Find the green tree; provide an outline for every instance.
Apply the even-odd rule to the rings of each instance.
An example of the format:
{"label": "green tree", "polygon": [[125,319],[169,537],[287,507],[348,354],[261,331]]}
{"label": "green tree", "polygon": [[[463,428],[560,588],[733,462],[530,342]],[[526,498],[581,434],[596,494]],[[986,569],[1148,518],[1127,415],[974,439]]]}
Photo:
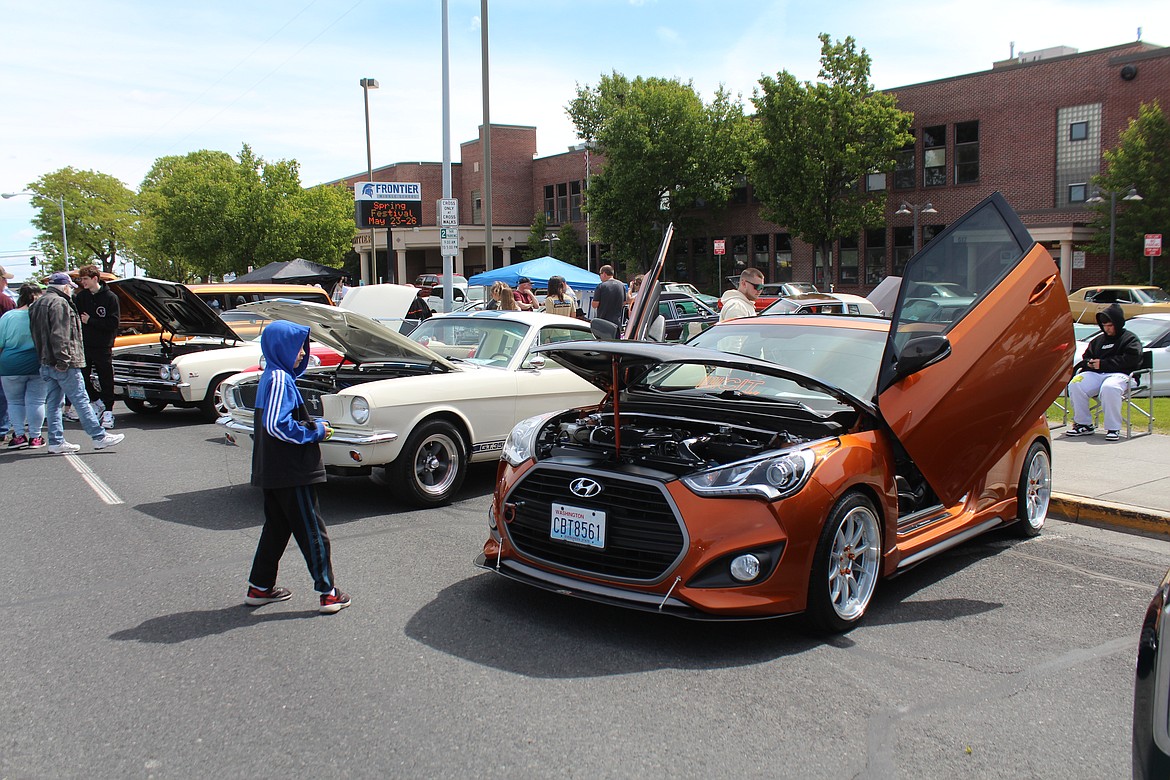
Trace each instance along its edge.
{"label": "green tree", "polygon": [[301,188],[298,164],[294,161],[266,162],[244,144],[238,160],[223,152],[203,150],[180,156],[159,158],[141,185],[140,200],[143,221],[139,249],[149,273],[179,280],[243,272],[255,267],[300,257],[337,268],[351,248],[354,230],[352,196],[342,187]]}
{"label": "green tree", "polygon": [[914,115],[897,109],[895,96],[875,91],[869,80],[871,60],[864,49],[858,52],[853,37],[833,44],[827,34],[821,34],[821,66],[817,83],[801,82],[785,70],[774,78],[763,76],[753,97],[758,119],[749,172],[764,217],[789,229],[803,241],[819,248],[828,280],[831,244],[839,238],[857,235],[863,228],[882,224],[885,193],[867,193],[863,185],[867,174],[893,170],[896,150],[913,140],[909,132]]}
{"label": "green tree", "polygon": [[548,233],[548,227],[546,215],[542,212],[537,212],[534,216],[527,239],[526,246],[520,255],[522,261],[543,257],[549,253],[544,240]]}
{"label": "green tree", "polygon": [[[115,177],[91,170],[79,171],[69,166],[42,176],[27,187],[34,194],[33,203],[40,209],[31,222],[40,232],[36,239],[37,246],[49,261],[47,270],[61,270],[65,268],[63,238],[67,239],[69,247],[69,267],[93,264],[112,274],[120,252],[125,259],[134,257],[130,251],[138,226],[135,193]],[[65,236],[62,236],[62,205],[64,210]]]}
{"label": "green tree", "polygon": [[571,223],[565,223],[557,230],[556,239],[553,243],[553,256],[563,261],[583,267],[585,263],[585,248],[577,230]]}
{"label": "green tree", "polygon": [[[1117,269],[1130,281],[1145,283],[1149,280],[1149,259],[1144,256],[1144,235],[1148,233],[1162,234],[1165,239],[1170,232],[1170,124],[1159,102],[1140,105],[1138,114],[1120,134],[1118,146],[1104,152],[1106,171],[1092,180],[1103,194],[1103,202],[1097,205],[1098,215],[1092,224],[1098,231],[1090,245],[1091,252],[1108,255],[1111,201],[1109,193],[1116,193],[1115,257],[1122,260]],[[1170,280],[1164,253],[1163,258],[1154,258],[1155,282],[1164,288]],[[1143,199],[1139,201],[1122,200],[1133,186]]]}
{"label": "green tree", "polygon": [[593,144],[606,160],[601,171],[593,175],[584,207],[590,215],[594,239],[613,245],[616,254],[627,259],[627,274],[646,269],[666,224],[672,221],[684,235],[694,207],[700,203],[717,212],[727,202],[737,174],[743,174],[750,130],[740,102],[720,87],[711,103],[705,104],[691,84],[672,79],[638,77],[632,81],[617,73],[602,77],[596,87],[581,87],[567,108],[579,137]]}

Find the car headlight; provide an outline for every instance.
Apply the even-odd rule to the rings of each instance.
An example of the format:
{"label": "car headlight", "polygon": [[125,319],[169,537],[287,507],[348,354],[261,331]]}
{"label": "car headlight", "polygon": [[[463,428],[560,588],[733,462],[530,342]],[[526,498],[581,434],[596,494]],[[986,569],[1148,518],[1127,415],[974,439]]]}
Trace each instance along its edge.
{"label": "car headlight", "polygon": [[682,478],[683,483],[695,493],[705,496],[759,495],[769,500],[774,500],[793,494],[804,486],[812,472],[815,459],[813,450],[802,449],[752,461],[738,463],[692,475]]}
{"label": "car headlight", "polygon": [[369,404],[363,397],[355,396],[350,403],[350,415],[356,424],[363,425],[369,421]]}
{"label": "car headlight", "polygon": [[242,405],[240,401],[240,391],[238,385],[232,385],[223,388],[222,395],[223,405],[229,410],[240,408]]}
{"label": "car headlight", "polygon": [[546,422],[553,417],[555,413],[548,413],[528,418],[517,423],[507,437],[502,453],[504,460],[513,466],[518,466],[535,455],[535,446],[536,436]]}
{"label": "car headlight", "polygon": [[169,364],[161,367],[160,366],[159,373],[161,380],[179,381],[181,374],[177,366],[173,364]]}
{"label": "car headlight", "polygon": [[307,368],[312,368],[321,366],[321,359],[316,355],[310,353],[309,359],[307,364]]}

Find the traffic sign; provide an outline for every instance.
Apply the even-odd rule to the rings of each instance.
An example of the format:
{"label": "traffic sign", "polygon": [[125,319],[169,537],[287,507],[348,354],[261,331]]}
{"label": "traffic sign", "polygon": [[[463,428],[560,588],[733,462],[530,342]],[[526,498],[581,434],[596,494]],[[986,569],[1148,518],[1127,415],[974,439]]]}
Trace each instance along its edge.
{"label": "traffic sign", "polygon": [[446,256],[456,256],[458,252],[459,232],[457,227],[440,227],[440,243],[441,255]]}
{"label": "traffic sign", "polygon": [[714,239],[714,255],[725,255],[725,239]]}
{"label": "traffic sign", "polygon": [[442,227],[458,227],[458,203],[457,199],[451,198],[444,198],[437,201],[437,210],[439,214],[439,225]]}
{"label": "traffic sign", "polygon": [[1152,257],[1161,255],[1162,234],[1145,234],[1144,239],[1145,248],[1144,255]]}

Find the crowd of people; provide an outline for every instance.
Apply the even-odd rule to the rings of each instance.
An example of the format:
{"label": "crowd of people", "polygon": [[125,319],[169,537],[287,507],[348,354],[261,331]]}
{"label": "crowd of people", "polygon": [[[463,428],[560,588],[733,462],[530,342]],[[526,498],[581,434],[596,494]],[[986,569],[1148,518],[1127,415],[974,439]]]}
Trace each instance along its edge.
{"label": "crowd of people", "polygon": [[[105,287],[98,268],[88,264],[77,271],[83,291],[75,296],[78,286],[66,272],[52,273],[45,288],[35,283],[22,284],[14,301],[5,290],[12,275],[0,266],[0,278],[4,279],[0,298],[13,304],[0,306],[0,385],[0,425],[3,431],[3,445],[10,450],[46,448],[51,454],[66,454],[80,450],[80,446],[64,440],[65,400],[70,404],[95,449],[104,449],[122,442],[124,435],[108,431],[114,426],[113,401],[112,345],[117,332],[119,313],[117,297]],[[97,374],[96,385],[90,375]]]}

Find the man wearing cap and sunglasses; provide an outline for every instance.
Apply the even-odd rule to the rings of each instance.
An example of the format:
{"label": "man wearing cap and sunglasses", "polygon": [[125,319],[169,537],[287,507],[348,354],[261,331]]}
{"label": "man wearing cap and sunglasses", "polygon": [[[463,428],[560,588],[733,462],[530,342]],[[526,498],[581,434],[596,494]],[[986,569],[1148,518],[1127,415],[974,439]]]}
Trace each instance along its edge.
{"label": "man wearing cap and sunglasses", "polygon": [[720,318],[721,322],[734,319],[757,316],[754,301],[760,296],[760,288],[764,282],[764,276],[760,270],[750,267],[742,271],[737,289],[725,292],[721,298]]}
{"label": "man wearing cap and sunglasses", "polygon": [[48,451],[53,454],[68,454],[81,449],[78,445],[65,441],[61,407],[63,399],[67,397],[79,415],[83,429],[92,438],[95,450],[111,447],[124,440],[124,435],[111,433],[103,429],[86,392],[81,370],[86,364],[80,316],[72,300],[73,291],[77,286],[65,272],[58,272],[51,275],[45,293],[30,305],[29,312],[31,333],[40,363],[40,375],[47,385],[46,408],[48,424]]}

